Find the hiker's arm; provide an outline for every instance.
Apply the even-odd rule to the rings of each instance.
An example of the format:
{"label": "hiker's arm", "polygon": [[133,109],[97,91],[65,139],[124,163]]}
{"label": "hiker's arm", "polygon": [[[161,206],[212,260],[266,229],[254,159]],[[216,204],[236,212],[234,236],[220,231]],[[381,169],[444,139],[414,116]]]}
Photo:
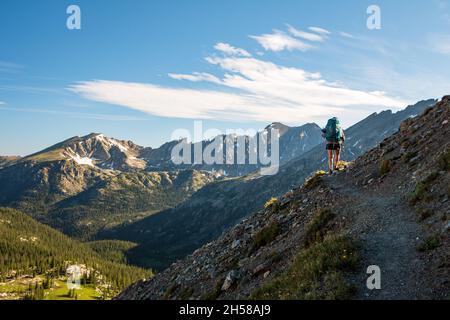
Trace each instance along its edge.
{"label": "hiker's arm", "polygon": [[342,130],[342,140],[344,143],[346,139],[344,130]]}

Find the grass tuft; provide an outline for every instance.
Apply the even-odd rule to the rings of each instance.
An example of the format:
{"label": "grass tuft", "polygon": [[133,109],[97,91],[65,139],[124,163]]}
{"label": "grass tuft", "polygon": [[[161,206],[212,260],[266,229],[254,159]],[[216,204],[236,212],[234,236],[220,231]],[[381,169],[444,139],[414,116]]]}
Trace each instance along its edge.
{"label": "grass tuft", "polygon": [[417,184],[415,189],[413,193],[411,194],[410,199],[410,204],[413,205],[423,201],[427,201],[431,200],[432,197],[429,192],[430,186],[434,181],[438,178],[439,174],[438,172],[432,172],[432,173],[425,178],[425,179]]}
{"label": "grass tuft", "polygon": [[255,251],[262,247],[267,245],[274,241],[279,234],[280,232],[280,226],[278,222],[274,221],[267,226],[261,230],[254,236],[253,243],[253,250]]}
{"label": "grass tuft", "polygon": [[204,294],[201,298],[200,300],[209,300],[207,301],[217,300],[219,297],[222,291],[221,288],[224,280],[223,278],[219,278],[217,281],[215,286],[213,290]]}
{"label": "grass tuft", "polygon": [[326,173],[325,171],[321,170],[322,171],[317,171],[314,175],[307,179],[304,186],[307,189],[312,189],[319,185],[322,180],[322,178]]}
{"label": "grass tuft", "polygon": [[439,157],[438,164],[440,170],[446,171],[450,171],[450,149],[448,149]]}
{"label": "grass tuft", "polygon": [[417,250],[421,252],[426,252],[434,250],[438,248],[441,244],[441,240],[439,235],[435,234],[427,238],[422,244],[418,246]]}
{"label": "grass tuft", "polygon": [[345,273],[356,270],[359,260],[356,247],[348,237],[344,236],[333,236],[326,239],[322,242],[300,251],[287,271],[281,274],[253,292],[249,299],[262,300],[316,300],[320,299],[333,300],[342,300],[349,299],[355,294],[355,289],[345,281]]}
{"label": "grass tuft", "polygon": [[424,209],[422,208],[418,210],[419,216],[420,221],[422,222],[431,217],[432,215],[433,217],[433,211],[429,209]]}
{"label": "grass tuft", "polygon": [[265,209],[271,209],[273,213],[274,212],[278,210],[280,206],[279,200],[278,199],[273,197],[266,202],[264,206]]}
{"label": "grass tuft", "polygon": [[381,162],[379,170],[380,171],[380,175],[382,175],[382,176],[390,172],[392,167],[392,164],[390,160],[389,160],[386,159]]}
{"label": "grass tuft", "polygon": [[328,223],[335,218],[335,214],[329,209],[319,209],[314,215],[311,221],[307,224],[305,234],[305,242],[306,246],[322,241],[324,236],[324,230]]}

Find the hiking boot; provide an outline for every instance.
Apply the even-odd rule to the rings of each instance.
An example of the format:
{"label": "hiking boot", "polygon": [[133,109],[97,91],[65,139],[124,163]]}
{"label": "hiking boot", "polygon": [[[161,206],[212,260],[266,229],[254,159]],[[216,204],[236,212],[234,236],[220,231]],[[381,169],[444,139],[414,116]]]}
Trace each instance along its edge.
{"label": "hiking boot", "polygon": [[329,171],[329,175],[332,175],[333,174],[333,170],[331,168]]}

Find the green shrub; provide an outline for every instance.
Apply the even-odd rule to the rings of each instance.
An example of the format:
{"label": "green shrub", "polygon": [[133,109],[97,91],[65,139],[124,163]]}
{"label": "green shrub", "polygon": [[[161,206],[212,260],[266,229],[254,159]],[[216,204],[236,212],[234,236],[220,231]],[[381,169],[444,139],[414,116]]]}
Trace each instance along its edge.
{"label": "green shrub", "polygon": [[184,288],[181,292],[179,296],[179,299],[183,300],[187,300],[192,297],[192,295],[194,292],[195,291],[191,288]]}
{"label": "green shrub", "polygon": [[280,231],[280,226],[278,222],[274,221],[267,226],[261,230],[254,236],[253,243],[253,250],[257,250],[260,248],[269,244],[279,235]]}
{"label": "green shrub", "polygon": [[423,252],[431,251],[437,249],[441,244],[441,240],[439,235],[433,235],[425,239],[425,240],[417,249],[418,251]]}
{"label": "green shrub", "polygon": [[200,300],[217,300],[220,295],[222,291],[223,290],[221,290],[224,279],[225,278],[221,277],[216,282],[214,289],[211,291],[207,292],[203,295],[202,296]]}
{"label": "green shrub", "polygon": [[423,221],[429,218],[433,215],[433,211],[429,209],[420,209],[418,210],[420,221]]}
{"label": "green shrub", "polygon": [[328,223],[335,218],[335,216],[330,209],[319,209],[314,215],[311,221],[307,224],[305,234],[305,245],[309,245],[323,240],[324,230]]}
{"label": "green shrub", "polygon": [[169,300],[178,288],[178,286],[179,285],[175,284],[167,288],[165,292],[164,291],[163,299],[165,300]]}
{"label": "green shrub", "polygon": [[438,164],[440,170],[446,171],[450,171],[450,149],[448,149],[439,157]]}
{"label": "green shrub", "polygon": [[273,197],[266,202],[264,206],[265,209],[270,209],[274,212],[278,210],[280,205],[278,199]]}
{"label": "green shrub", "polygon": [[311,189],[319,185],[322,180],[322,178],[326,173],[325,171],[321,170],[322,171],[317,171],[314,175],[306,180],[304,187],[307,189]]}
{"label": "green shrub", "polygon": [[415,189],[410,198],[410,204],[413,205],[417,204],[419,202],[424,201],[428,201],[431,199],[431,195],[429,193],[429,188],[431,183],[432,183],[438,178],[439,174],[438,172],[432,172],[432,173],[428,175],[425,179],[417,184]]}
{"label": "green shrub", "polygon": [[411,159],[415,158],[418,154],[418,152],[409,152],[405,153],[402,157],[402,162],[406,164],[407,163],[409,163]]}
{"label": "green shrub", "polygon": [[324,239],[325,240],[306,249],[302,249],[297,255],[287,271],[279,275],[252,293],[249,299],[262,300],[279,300],[332,299],[336,300],[345,299],[350,299],[355,292],[355,289],[345,281],[345,274],[356,270],[359,260],[357,249],[351,240],[345,236],[335,236]]}
{"label": "green shrub", "polygon": [[389,160],[386,159],[381,162],[379,170],[380,171],[380,175],[384,175],[390,172],[392,165],[392,164],[390,160]]}
{"label": "green shrub", "polygon": [[430,107],[429,107],[423,112],[422,116],[425,116],[429,114],[434,108],[434,106]]}

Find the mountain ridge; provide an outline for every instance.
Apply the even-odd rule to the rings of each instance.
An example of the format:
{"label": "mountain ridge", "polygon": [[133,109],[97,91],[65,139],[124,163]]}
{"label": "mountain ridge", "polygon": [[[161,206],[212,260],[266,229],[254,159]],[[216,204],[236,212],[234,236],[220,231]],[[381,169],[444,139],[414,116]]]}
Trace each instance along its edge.
{"label": "mountain ridge", "polygon": [[[254,297],[261,299],[340,299],[448,299],[450,273],[447,269],[450,249],[449,197],[450,171],[450,145],[448,141],[450,112],[450,96],[446,96],[432,108],[428,108],[419,117],[403,120],[398,132],[382,141],[348,166],[344,165],[336,175],[326,176],[319,172],[302,186],[287,193],[276,201],[272,201],[214,241],[210,242],[148,281],[141,281],[127,288],[116,299],[246,299]],[[367,266],[376,264],[381,268],[383,289],[370,291],[366,286]],[[359,246],[351,246],[347,241],[356,241]],[[321,269],[313,267],[320,262]],[[340,234],[347,239],[335,237]]]}
{"label": "mountain ridge", "polygon": [[[130,241],[140,244],[128,252],[129,258],[133,263],[144,266],[151,266],[157,270],[163,270],[176,260],[181,259],[205,244],[215,239],[260,207],[271,197],[278,197],[299,185],[314,171],[326,167],[326,151],[322,144],[281,166],[277,175],[273,176],[261,176],[256,173],[235,179],[220,181],[206,186],[191,196],[188,201],[182,203],[178,206],[129,225],[110,229],[100,237]],[[434,104],[436,100],[424,100],[397,113],[382,113],[370,116],[370,122],[366,119],[362,120],[363,125],[356,125],[346,130],[348,143],[353,142],[359,137],[361,141],[357,146],[344,146],[343,153],[343,159],[350,160],[355,158],[376,145],[387,137],[388,133],[397,131],[402,121]]]}

